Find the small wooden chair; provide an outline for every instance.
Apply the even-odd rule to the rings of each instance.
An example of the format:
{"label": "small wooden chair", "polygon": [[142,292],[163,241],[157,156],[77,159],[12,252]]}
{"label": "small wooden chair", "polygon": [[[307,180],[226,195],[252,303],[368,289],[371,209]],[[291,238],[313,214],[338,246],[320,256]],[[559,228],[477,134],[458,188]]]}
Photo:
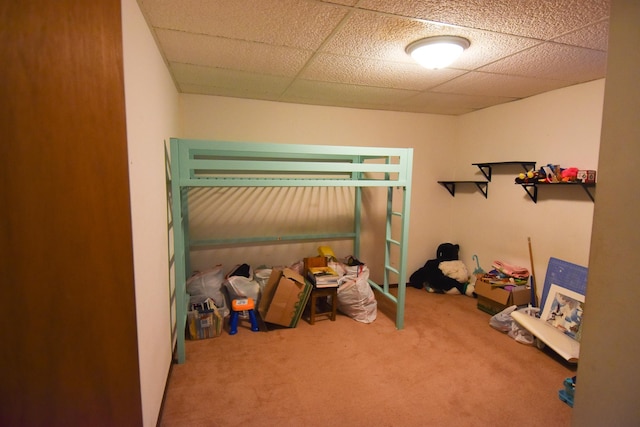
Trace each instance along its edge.
{"label": "small wooden chair", "polygon": [[[331,321],[335,321],[337,310],[337,287],[321,288],[317,288],[313,287],[309,300],[309,322],[312,326],[314,324],[317,316],[322,316],[327,315]],[[322,308],[318,311],[319,307],[325,307],[327,308]],[[330,298],[330,303],[328,302],[328,298]]]}
{"label": "small wooden chair", "polygon": [[[337,310],[337,287],[317,288],[314,286],[311,292],[308,303],[309,315],[309,322],[312,326],[315,322],[317,316],[327,316],[331,321],[335,321]],[[327,266],[327,262],[326,258],[322,256],[305,258],[304,257],[303,263],[304,275],[306,281],[309,267],[322,267]],[[330,302],[328,301],[330,297]]]}

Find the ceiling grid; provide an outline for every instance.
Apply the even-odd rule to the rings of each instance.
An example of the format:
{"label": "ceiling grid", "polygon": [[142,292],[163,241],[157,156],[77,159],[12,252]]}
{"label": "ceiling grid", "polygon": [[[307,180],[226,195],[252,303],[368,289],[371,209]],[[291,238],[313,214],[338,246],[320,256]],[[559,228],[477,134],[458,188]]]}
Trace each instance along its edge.
{"label": "ceiling grid", "polygon": [[[609,0],[214,0],[137,0],[180,92],[319,105],[397,111],[457,115],[605,77],[608,31]],[[472,44],[456,62],[446,69],[428,70],[418,66],[404,50],[412,41],[439,35],[462,36]]]}

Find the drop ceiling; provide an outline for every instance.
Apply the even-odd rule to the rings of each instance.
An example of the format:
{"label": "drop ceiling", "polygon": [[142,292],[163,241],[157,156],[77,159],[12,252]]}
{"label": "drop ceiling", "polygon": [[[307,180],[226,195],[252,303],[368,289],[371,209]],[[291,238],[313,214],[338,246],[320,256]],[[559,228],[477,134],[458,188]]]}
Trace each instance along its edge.
{"label": "drop ceiling", "polygon": [[[138,0],[179,92],[295,103],[395,111],[458,115],[584,82],[605,77],[608,33],[609,0],[245,0]],[[429,70],[420,67],[405,52],[406,46],[415,40],[436,35],[455,35],[467,38],[471,45],[456,62],[447,69]]]}

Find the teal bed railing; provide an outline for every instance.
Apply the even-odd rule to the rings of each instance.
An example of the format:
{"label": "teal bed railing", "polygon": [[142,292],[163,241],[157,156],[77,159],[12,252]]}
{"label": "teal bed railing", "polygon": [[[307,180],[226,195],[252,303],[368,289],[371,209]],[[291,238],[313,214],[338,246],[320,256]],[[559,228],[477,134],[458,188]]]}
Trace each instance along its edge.
{"label": "teal bed railing", "polygon": [[[175,307],[175,324],[171,327],[176,349],[177,363],[185,363],[185,330],[189,300],[186,290],[186,280],[191,274],[189,250],[201,246],[230,245],[248,245],[260,243],[302,240],[347,239],[353,240],[354,256],[360,257],[360,240],[362,207],[362,189],[368,187],[387,187],[384,272],[382,284],[369,279],[369,284],[392,302],[396,308],[395,324],[397,329],[404,329],[405,285],[407,281],[406,263],[407,259],[413,150],[408,148],[283,144],[193,140],[172,138],[170,142],[170,183],[168,187],[171,209],[169,222],[173,235],[173,255],[171,259],[174,275],[170,298]],[[197,240],[191,240],[189,234],[189,218],[188,189],[198,187],[353,187],[355,191],[353,229],[346,232],[325,232],[283,236],[263,236]],[[400,200],[393,201],[397,189],[402,193]],[[394,294],[390,289],[397,284],[397,290]]]}

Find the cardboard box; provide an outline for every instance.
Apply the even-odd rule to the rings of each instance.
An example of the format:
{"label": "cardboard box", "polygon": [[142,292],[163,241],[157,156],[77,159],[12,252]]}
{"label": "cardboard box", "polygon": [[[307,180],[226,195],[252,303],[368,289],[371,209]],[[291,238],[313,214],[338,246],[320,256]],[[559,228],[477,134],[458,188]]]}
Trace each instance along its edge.
{"label": "cardboard box", "polygon": [[596,179],[596,171],[594,170],[578,170],[576,178],[578,182],[579,181],[585,183],[595,183]]}
{"label": "cardboard box", "polygon": [[189,339],[194,340],[198,340],[217,337],[221,334],[223,323],[223,319],[217,310],[212,310],[202,311],[192,310],[187,313],[187,322]]}
{"label": "cardboard box", "polygon": [[299,274],[293,270],[286,268],[283,270],[273,269],[262,295],[258,309],[260,315],[265,322],[287,327],[296,327],[304,309],[310,294],[312,286]]}
{"label": "cardboard box", "polygon": [[514,290],[510,291],[500,287],[492,286],[491,283],[478,279],[475,286],[475,292],[478,297],[477,307],[481,310],[493,315],[512,305],[525,306],[529,304],[531,299],[530,293],[530,289],[525,286],[516,287]]}

